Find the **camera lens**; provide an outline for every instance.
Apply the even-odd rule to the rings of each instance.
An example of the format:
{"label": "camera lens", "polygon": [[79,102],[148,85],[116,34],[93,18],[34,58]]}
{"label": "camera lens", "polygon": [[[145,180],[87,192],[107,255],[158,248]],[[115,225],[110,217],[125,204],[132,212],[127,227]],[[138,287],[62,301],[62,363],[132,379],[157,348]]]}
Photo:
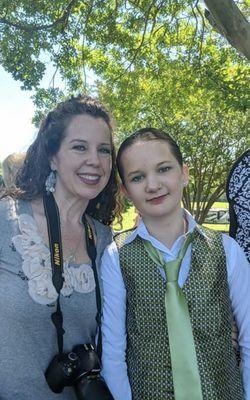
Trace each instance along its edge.
{"label": "camera lens", "polygon": [[77,366],[78,368],[78,364],[77,362],[79,357],[78,357],[76,353],[72,352],[71,352],[67,354],[68,361],[67,363],[65,359],[65,361],[63,364],[63,370],[66,377],[69,377],[74,376],[72,375],[76,373]]}
{"label": "camera lens", "polygon": [[74,362],[78,359],[78,355],[74,352],[70,352],[68,355],[69,360]]}

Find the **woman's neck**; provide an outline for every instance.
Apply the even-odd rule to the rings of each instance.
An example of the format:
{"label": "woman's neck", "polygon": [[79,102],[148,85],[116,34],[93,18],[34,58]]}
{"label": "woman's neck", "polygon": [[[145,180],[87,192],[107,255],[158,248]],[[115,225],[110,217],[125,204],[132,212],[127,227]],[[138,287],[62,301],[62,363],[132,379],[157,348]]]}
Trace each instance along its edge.
{"label": "woman's neck", "polygon": [[55,192],[54,195],[59,211],[60,219],[61,224],[68,224],[73,225],[79,223],[81,223],[82,216],[84,213],[88,205],[88,201],[83,200],[85,199],[77,198],[63,198]]}
{"label": "woman's neck", "polygon": [[181,208],[178,213],[167,218],[160,218],[158,219],[154,218],[151,220],[143,220],[147,229],[149,233],[168,248],[170,249],[179,236],[183,235],[187,230],[188,228],[186,219]]}

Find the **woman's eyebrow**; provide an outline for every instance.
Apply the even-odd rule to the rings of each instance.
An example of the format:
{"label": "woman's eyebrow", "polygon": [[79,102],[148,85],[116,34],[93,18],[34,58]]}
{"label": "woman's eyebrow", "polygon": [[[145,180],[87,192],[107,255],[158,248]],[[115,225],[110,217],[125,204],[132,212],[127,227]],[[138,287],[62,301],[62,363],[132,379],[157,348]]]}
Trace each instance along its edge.
{"label": "woman's eyebrow", "polygon": [[157,166],[159,166],[163,164],[167,164],[165,163],[170,164],[173,162],[169,160],[165,160],[163,161],[162,161],[158,163],[157,162]]}
{"label": "woman's eyebrow", "polygon": [[69,143],[77,142],[86,143],[87,143],[87,141],[82,139],[80,139],[74,138],[76,139],[72,139]]}

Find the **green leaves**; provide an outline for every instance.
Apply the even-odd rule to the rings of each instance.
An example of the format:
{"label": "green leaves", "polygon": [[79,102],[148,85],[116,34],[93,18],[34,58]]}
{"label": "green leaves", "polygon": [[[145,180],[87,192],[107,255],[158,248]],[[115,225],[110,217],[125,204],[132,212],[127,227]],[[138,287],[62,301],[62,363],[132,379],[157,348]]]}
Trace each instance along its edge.
{"label": "green leaves", "polygon": [[[117,122],[117,143],[136,128],[150,125],[163,128],[172,134],[178,141],[190,166],[191,183],[184,196],[185,205],[191,210],[194,199],[197,203],[197,217],[201,222],[208,208],[202,209],[201,198],[207,207],[220,196],[223,190],[228,170],[238,153],[243,152],[247,145],[246,116],[249,98],[248,84],[249,66],[205,20],[202,3],[192,0],[165,1],[157,0],[95,0],[91,1],[67,0],[38,0],[34,2],[27,0],[0,0],[0,60],[3,67],[22,83],[24,90],[35,90],[34,100],[37,107],[34,121],[37,125],[45,112],[66,95],[82,92],[97,95],[112,109]],[[40,82],[45,73],[48,60],[55,68],[53,73],[59,75],[65,86],[64,93],[55,84],[55,76],[51,76],[50,88],[40,88]]]}

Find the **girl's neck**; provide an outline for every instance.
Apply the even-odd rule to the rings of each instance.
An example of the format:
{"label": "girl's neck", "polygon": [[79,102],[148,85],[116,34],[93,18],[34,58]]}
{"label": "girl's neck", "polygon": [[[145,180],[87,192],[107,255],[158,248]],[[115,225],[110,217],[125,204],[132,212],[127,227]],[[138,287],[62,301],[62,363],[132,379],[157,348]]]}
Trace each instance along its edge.
{"label": "girl's neck", "polygon": [[177,215],[171,215],[170,217],[166,218],[153,219],[149,221],[144,221],[148,231],[152,236],[162,243],[170,250],[172,246],[177,239],[177,238],[187,232],[188,226],[185,216],[181,208]]}

